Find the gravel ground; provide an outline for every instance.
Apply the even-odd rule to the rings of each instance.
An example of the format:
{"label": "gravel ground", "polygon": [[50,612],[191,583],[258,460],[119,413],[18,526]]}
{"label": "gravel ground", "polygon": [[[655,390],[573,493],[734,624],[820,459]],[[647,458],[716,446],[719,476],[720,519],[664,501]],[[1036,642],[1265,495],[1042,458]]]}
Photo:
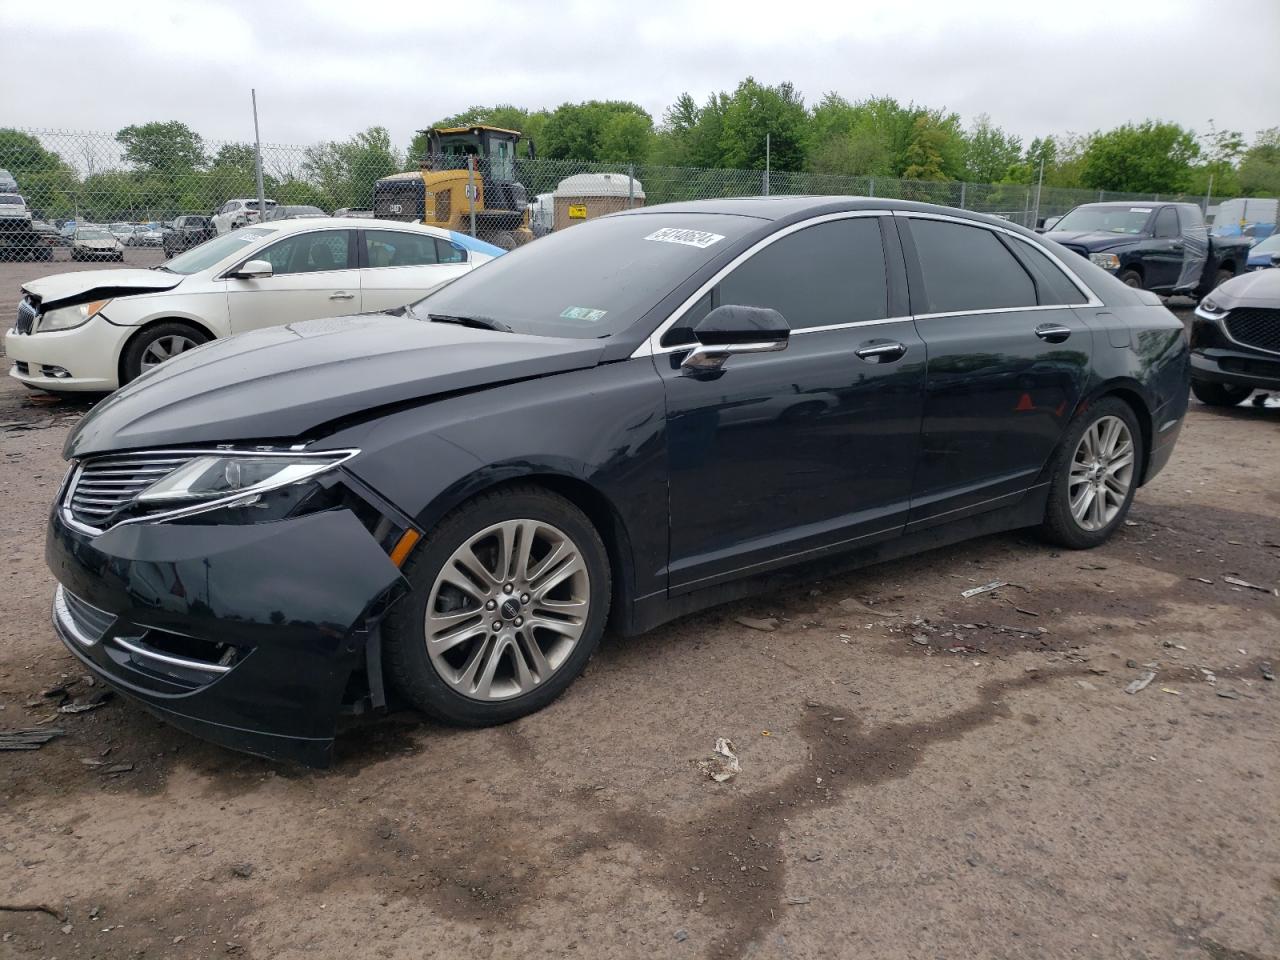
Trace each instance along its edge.
{"label": "gravel ground", "polygon": [[[0,533],[4,546],[4,621],[0,628],[0,731],[44,724],[66,732],[36,752],[0,754],[0,906],[47,905],[52,912],[0,912],[0,957],[331,958],[526,957],[1190,958],[1272,960],[1280,956],[1280,690],[1263,676],[1280,663],[1280,597],[1225,582],[1226,575],[1275,588],[1280,582],[1280,407],[1210,409],[1194,404],[1172,465],[1138,496],[1129,524],[1105,547],[1086,553],[1056,551],[1024,533],[994,536],[683,619],[638,639],[609,638],[583,678],[552,708],[503,728],[459,732],[401,713],[353,725],[342,737],[335,769],[317,773],[235,755],[180,734],[118,698],[83,713],[57,714],[58,686],[77,704],[98,694],[47,624],[53,583],[41,560],[45,509],[62,472],[59,446],[86,404],[42,401],[7,381],[0,389]],[[728,783],[712,782],[705,765],[719,736],[733,741],[743,769]],[[49,270],[36,265],[0,265],[0,293],[13,297],[14,281]],[[1013,585],[963,600],[961,591],[999,578]],[[1157,678],[1132,696],[1123,688],[1148,668]],[[772,630],[745,627],[738,618],[773,619]]]}

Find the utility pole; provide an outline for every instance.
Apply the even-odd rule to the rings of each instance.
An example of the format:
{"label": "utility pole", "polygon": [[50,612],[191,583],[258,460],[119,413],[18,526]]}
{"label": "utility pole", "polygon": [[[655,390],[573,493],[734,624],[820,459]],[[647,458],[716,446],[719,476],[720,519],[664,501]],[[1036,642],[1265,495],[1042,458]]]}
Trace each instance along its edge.
{"label": "utility pole", "polygon": [[770,194],[770,178],[771,156],[771,137],[769,133],[766,133],[766,167],[763,186],[763,192],[766,197]]}
{"label": "utility pole", "polygon": [[1039,226],[1039,212],[1044,173],[1044,157],[1042,153],[1040,160],[1038,181],[1036,193],[1035,207],[1030,228],[1034,229]]}
{"label": "utility pole", "polygon": [[258,116],[256,104],[256,89],[251,87],[251,93],[255,134],[255,169],[259,219],[260,224],[265,220],[266,211],[259,128]]}

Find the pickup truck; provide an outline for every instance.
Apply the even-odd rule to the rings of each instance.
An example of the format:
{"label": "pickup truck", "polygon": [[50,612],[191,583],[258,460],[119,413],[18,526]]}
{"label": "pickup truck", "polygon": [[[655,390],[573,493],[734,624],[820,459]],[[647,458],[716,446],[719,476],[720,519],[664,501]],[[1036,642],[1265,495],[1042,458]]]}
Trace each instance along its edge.
{"label": "pickup truck", "polygon": [[1251,239],[1243,237],[1209,237],[1200,207],[1191,203],[1157,202],[1105,202],[1079,205],[1066,214],[1044,235],[1109,271],[1130,286],[1149,290],[1166,296],[1176,294],[1202,297],[1222,282],[1246,270]]}
{"label": "pickup truck", "polygon": [[177,216],[172,222],[163,227],[161,243],[165,256],[171,258],[216,236],[217,232],[210,218],[206,216],[192,215]]}

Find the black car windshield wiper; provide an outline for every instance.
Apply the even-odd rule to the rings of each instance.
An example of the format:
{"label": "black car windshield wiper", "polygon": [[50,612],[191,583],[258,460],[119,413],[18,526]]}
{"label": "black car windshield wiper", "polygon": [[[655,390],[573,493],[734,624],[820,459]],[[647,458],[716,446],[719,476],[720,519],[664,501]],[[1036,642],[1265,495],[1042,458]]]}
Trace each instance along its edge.
{"label": "black car windshield wiper", "polygon": [[428,318],[431,322],[451,323],[463,326],[501,332],[512,332],[512,328],[506,324],[492,318],[445,315],[429,313]]}

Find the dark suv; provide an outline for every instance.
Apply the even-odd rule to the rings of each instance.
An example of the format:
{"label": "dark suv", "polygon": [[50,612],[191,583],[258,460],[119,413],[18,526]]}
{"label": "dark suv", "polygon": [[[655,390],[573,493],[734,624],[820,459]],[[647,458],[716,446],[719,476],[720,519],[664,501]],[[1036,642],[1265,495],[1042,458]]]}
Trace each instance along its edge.
{"label": "dark suv", "polygon": [[166,257],[173,257],[216,236],[216,230],[210,218],[206,216],[194,215],[177,216],[163,231],[162,247]]}
{"label": "dark suv", "polygon": [[1270,268],[1250,272],[1222,284],[1203,300],[1195,312],[1190,334],[1192,391],[1204,403],[1217,406],[1233,406],[1247,399],[1255,390],[1280,391],[1280,269]]}

